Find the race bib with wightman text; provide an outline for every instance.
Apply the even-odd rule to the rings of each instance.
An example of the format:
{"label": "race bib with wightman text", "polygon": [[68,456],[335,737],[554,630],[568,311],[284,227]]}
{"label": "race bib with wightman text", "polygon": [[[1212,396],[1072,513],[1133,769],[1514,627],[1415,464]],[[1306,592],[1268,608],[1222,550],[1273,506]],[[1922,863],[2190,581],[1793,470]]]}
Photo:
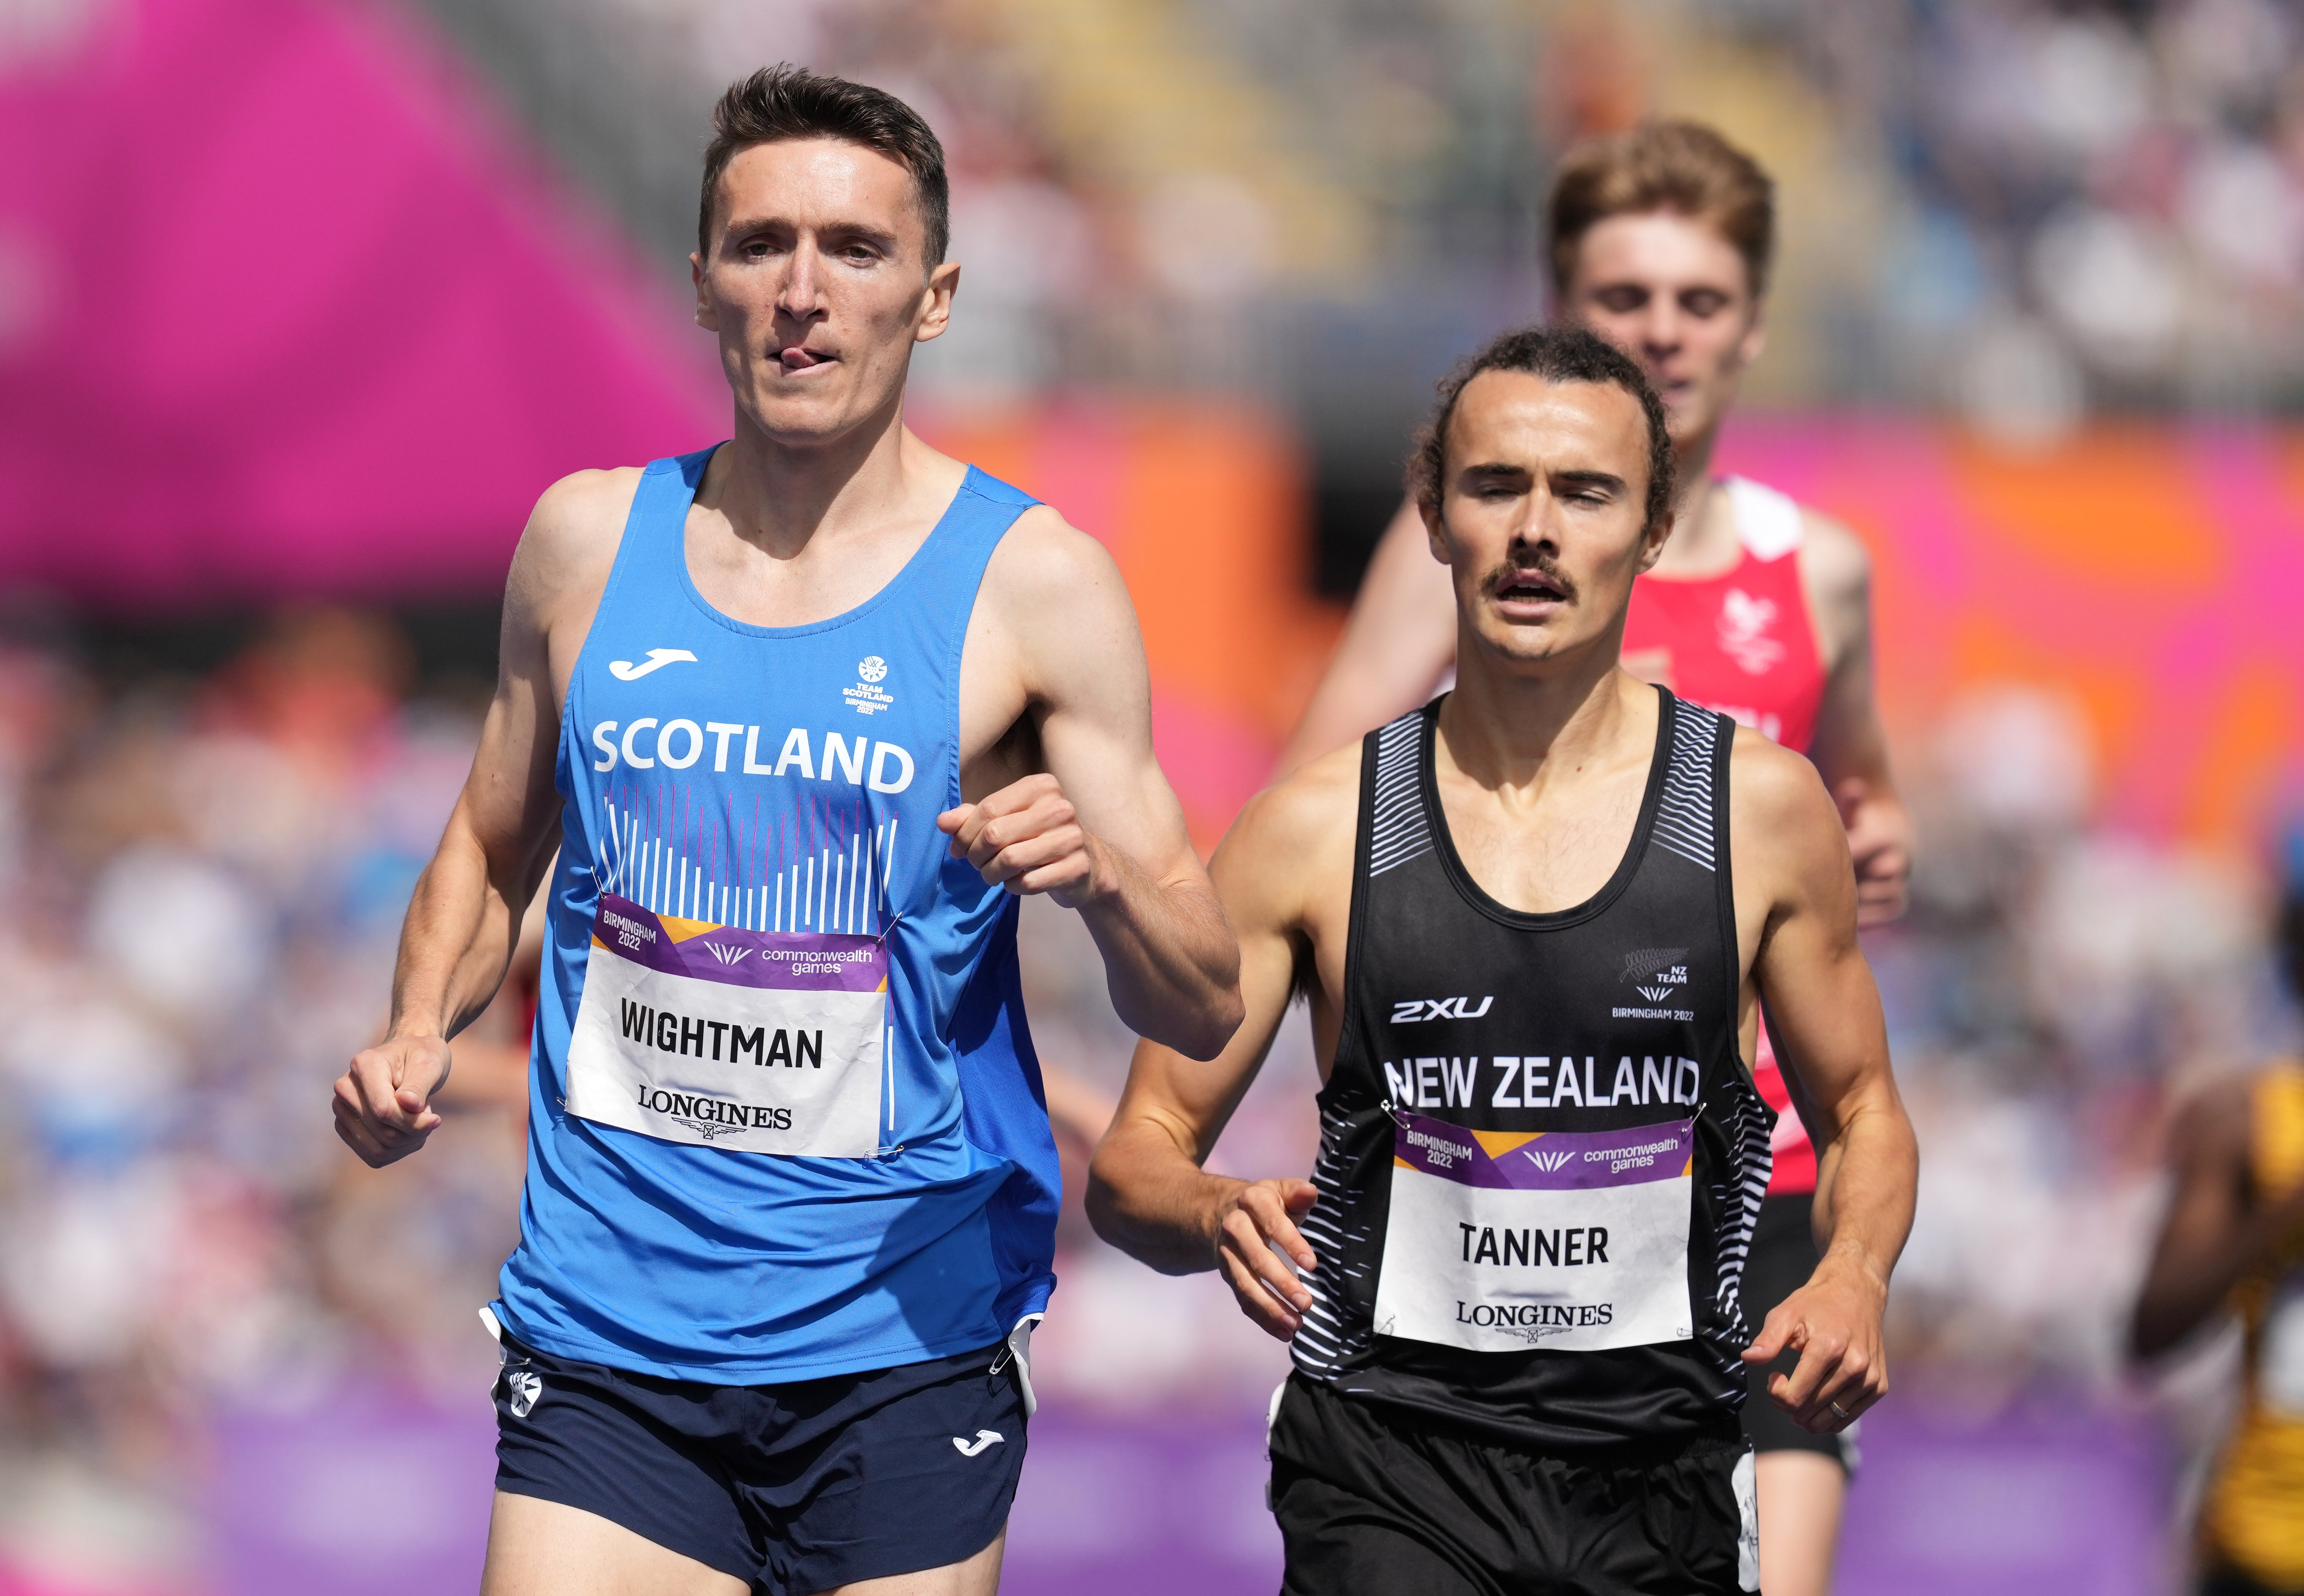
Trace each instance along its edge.
{"label": "race bib with wightman text", "polygon": [[1374,1316],[1376,1332],[1473,1351],[1603,1350],[1689,1338],[1693,1331],[1687,1271],[1693,1151],[1691,1119],[1596,1133],[1470,1131],[1434,1118],[1396,1110],[1395,1159]]}
{"label": "race bib with wightman text", "polygon": [[843,1158],[870,1157],[878,1152],[887,1007],[887,954],[882,940],[858,935],[764,933],[656,914],[616,895],[603,893],[596,916],[584,988],[569,1048],[566,1110],[585,1119],[669,1141],[756,1153]]}

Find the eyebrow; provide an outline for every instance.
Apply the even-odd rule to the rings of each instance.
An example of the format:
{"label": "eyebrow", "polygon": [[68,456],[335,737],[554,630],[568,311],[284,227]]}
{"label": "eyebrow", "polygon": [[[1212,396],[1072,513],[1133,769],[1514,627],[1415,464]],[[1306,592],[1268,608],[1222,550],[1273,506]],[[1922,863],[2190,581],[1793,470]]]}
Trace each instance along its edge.
{"label": "eyebrow", "polygon": [[1466,466],[1460,474],[1461,477],[1494,480],[1511,478],[1526,478],[1534,475],[1524,466],[1501,462],[1488,462]]}
{"label": "eyebrow", "polygon": [[[896,233],[860,222],[836,222],[817,229],[820,234],[857,236],[869,241],[892,253],[896,252],[899,241]],[[736,238],[775,228],[798,230],[796,224],[784,218],[774,216],[759,216],[731,222],[724,232],[724,238]]]}
{"label": "eyebrow", "polygon": [[1552,480],[1561,486],[1571,487],[1590,487],[1622,493],[1627,486],[1625,479],[1614,474],[1594,470],[1568,469],[1551,473]]}

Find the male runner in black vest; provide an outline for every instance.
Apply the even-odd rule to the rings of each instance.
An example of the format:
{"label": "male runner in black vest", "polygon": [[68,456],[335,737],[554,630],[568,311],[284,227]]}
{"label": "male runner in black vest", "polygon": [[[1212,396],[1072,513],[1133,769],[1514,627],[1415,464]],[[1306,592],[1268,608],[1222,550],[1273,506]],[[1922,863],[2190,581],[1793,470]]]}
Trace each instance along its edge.
{"label": "male runner in black vest", "polygon": [[[1633,576],[1655,561],[1670,529],[1672,452],[1662,409],[1634,363],[1584,331],[1547,329],[1501,338],[1451,382],[1416,468],[1418,501],[1459,604],[1459,679],[1453,693],[1300,771],[1250,804],[1217,854],[1213,874],[1241,941],[1248,1021],[1213,1065],[1146,1043],[1092,1173],[1089,1210],[1105,1237],[1165,1271],[1221,1268],[1249,1316],[1294,1347],[1272,1436],[1273,1497],[1287,1547],[1287,1592],[1721,1592],[1758,1588],[1750,1463],[1737,1421],[1745,1364],[1801,1351],[1770,1397],[1812,1431],[1845,1426],[1886,1390],[1880,1316],[1913,1206],[1918,1153],[1891,1077],[1877,991],[1856,942],[1856,884],[1836,808],[1807,761],[1622,672],[1617,662]],[[1823,1142],[1816,1212],[1823,1262],[1755,1333],[1739,1305],[1740,1273],[1768,1170],[1769,1119],[1746,1067],[1763,998]],[[1200,1169],[1299,987],[1309,994],[1326,1083],[1316,1178],[1239,1182]]]}

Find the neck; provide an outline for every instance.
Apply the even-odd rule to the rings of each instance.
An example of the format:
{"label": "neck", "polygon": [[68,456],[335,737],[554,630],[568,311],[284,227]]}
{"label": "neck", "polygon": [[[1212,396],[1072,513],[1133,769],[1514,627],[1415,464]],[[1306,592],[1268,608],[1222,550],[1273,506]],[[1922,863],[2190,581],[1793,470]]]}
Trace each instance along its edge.
{"label": "neck", "polygon": [[884,522],[904,502],[912,459],[925,448],[903,425],[901,387],[877,412],[831,439],[794,443],[775,439],[740,406],[731,443],[715,455],[701,497],[724,515],[735,535],[780,558],[794,556],[820,532]]}
{"label": "neck", "polygon": [[1618,669],[1624,621],[1621,612],[1605,633],[1571,654],[1535,663],[1505,660],[1460,620],[1458,682],[1440,711],[1440,730],[1454,764],[1482,786],[1490,788],[1529,788],[1555,770],[1576,770],[1590,762],[1621,737],[1634,693],[1653,693]]}
{"label": "neck", "polygon": [[1698,434],[1674,443],[1675,471],[1674,509],[1677,527],[1685,528],[1691,524],[1691,517],[1700,511],[1707,498],[1711,478],[1711,463],[1717,441],[1718,422]]}
{"label": "neck", "polygon": [[1668,579],[1709,576],[1735,563],[1738,545],[1735,527],[1726,517],[1712,513],[1715,506],[1711,465],[1719,430],[1716,423],[1702,432],[1675,442],[1674,525],[1652,573]]}

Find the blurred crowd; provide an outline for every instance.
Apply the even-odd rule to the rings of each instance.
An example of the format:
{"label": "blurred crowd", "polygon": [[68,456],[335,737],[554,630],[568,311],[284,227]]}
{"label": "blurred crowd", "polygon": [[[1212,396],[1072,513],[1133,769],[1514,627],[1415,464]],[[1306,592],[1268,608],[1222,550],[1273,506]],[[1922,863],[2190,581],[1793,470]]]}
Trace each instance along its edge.
{"label": "blurred crowd", "polygon": [[[1831,108],[1839,174],[1792,198],[1852,233],[1851,252],[1866,258],[1847,286],[1867,308],[1831,384],[1844,393],[1958,403],[1986,426],[2017,434],[2060,430],[2087,408],[2291,406],[2304,396],[2304,16],[2279,0],[2001,0],[1954,4],[1893,0],[1848,6],[1795,0],[1743,0],[1715,9],[1731,33],[1791,57]],[[1868,382],[1851,360],[1876,361],[1880,374]]]}
{"label": "blurred crowd", "polygon": [[1549,165],[1570,139],[1656,113],[1706,117],[1760,156],[1783,185],[1787,265],[1773,312],[1777,349],[1754,376],[1760,398],[1792,404],[1857,400],[1955,407],[2003,436],[2053,436],[2090,409],[2175,405],[2215,409],[2304,401],[2304,18],[2281,0],[1551,0],[1471,8],[1430,0],[1268,0],[1250,8],[1197,0],[867,0],[834,7],[822,0],[435,0],[434,12],[498,79],[567,165],[606,198],[667,268],[691,249],[690,172],[711,95],[750,65],[786,56],[880,82],[920,106],[949,145],[966,315],[921,359],[924,385],[960,401],[1098,380],[1256,389],[1290,399],[1320,427],[1350,426],[1351,407],[1412,411],[1452,355],[1503,323],[1541,312],[1535,224]]}
{"label": "blurred crowd", "polygon": [[70,649],[14,643],[0,648],[0,881],[13,907],[0,934],[0,1586],[11,1560],[184,1568],[206,1419],[217,1399],[293,1404],[340,1389],[482,1389],[490,1359],[471,1315],[516,1232],[521,1040],[506,1015],[489,1017],[454,1092],[458,1117],[416,1180],[370,1177],[337,1147],[326,1113],[327,1082],[382,1026],[398,921],[467,767],[479,719],[472,697],[411,699],[409,645],[387,622],[344,611],[285,615],[224,667],[198,680],[167,674],[101,685]]}

